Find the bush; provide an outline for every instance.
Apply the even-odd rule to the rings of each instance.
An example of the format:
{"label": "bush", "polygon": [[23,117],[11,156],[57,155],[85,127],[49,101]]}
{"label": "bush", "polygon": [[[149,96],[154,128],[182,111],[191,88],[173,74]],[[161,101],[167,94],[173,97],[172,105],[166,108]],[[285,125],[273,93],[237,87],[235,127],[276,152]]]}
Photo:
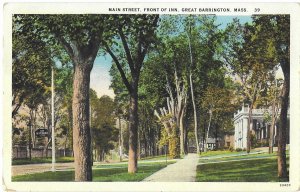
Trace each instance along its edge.
{"label": "bush", "polygon": [[262,147],[268,147],[269,145],[269,141],[267,140],[262,142]]}
{"label": "bush", "polygon": [[242,150],[242,148],[238,148],[237,147],[236,152],[241,152]]}
{"label": "bush", "polygon": [[234,150],[234,149],[231,145],[229,148],[230,153],[231,152],[235,151]]}
{"label": "bush", "polygon": [[169,140],[169,155],[171,159],[178,158],[180,158],[180,152],[179,139],[175,136],[171,136],[171,138]]}

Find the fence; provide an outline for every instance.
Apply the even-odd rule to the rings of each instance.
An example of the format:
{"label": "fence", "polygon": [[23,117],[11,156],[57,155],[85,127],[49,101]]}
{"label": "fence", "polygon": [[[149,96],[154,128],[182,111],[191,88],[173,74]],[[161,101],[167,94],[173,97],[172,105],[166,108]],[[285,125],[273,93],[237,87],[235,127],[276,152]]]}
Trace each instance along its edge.
{"label": "fence", "polygon": [[[12,154],[13,159],[29,158],[30,156],[30,151],[28,147],[21,146],[13,147]],[[43,148],[32,148],[31,151],[31,157],[33,158],[37,158],[52,157],[52,149],[48,149],[47,152],[47,154]],[[73,151],[68,149],[64,150],[65,149],[56,149],[56,154],[55,152],[56,157],[58,157],[69,156],[67,157],[73,156]]]}

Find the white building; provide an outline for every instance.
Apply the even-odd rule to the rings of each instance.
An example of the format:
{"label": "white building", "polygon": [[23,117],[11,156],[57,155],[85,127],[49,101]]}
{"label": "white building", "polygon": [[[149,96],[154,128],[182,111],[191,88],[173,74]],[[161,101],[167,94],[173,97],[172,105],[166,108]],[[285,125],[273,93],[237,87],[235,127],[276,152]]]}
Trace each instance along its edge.
{"label": "white building", "polygon": [[[247,147],[247,130],[248,120],[249,108],[243,106],[241,110],[234,114],[234,123],[235,131],[234,138],[235,146],[234,144],[235,149],[238,148],[242,148],[242,149]],[[255,135],[256,140],[260,143],[267,143],[270,135],[269,132],[270,123],[266,122],[264,119],[264,115],[267,111],[270,114],[271,111],[267,109],[253,109],[252,112],[252,120],[253,118],[252,126],[250,126],[251,133]],[[276,142],[277,139],[277,126],[275,124],[274,138]],[[287,139],[288,144],[289,142],[289,138],[288,136]],[[289,130],[288,128],[288,133],[287,135],[289,136]]]}

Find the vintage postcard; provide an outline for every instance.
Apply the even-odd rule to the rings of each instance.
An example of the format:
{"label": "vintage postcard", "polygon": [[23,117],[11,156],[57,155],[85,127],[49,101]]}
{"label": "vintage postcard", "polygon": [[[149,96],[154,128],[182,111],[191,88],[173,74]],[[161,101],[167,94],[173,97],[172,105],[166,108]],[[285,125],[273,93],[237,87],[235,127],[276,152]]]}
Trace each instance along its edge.
{"label": "vintage postcard", "polygon": [[81,3],[9,2],[4,5],[4,24],[3,107],[3,191],[296,191],[300,189],[300,131],[299,127],[300,103],[300,37],[300,7],[298,3],[195,3],[178,2],[158,3],[141,2]]}

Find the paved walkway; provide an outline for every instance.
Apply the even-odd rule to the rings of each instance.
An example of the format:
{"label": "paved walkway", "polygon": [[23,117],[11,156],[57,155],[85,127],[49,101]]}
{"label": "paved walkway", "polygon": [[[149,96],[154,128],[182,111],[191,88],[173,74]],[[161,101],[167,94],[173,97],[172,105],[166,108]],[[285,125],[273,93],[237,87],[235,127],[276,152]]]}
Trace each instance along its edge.
{"label": "paved walkway", "polygon": [[142,181],[149,182],[177,182],[194,182],[196,177],[196,170],[198,162],[198,154],[194,153],[196,154],[188,154],[185,158],[180,160],[173,164],[169,165],[166,167],[146,178]]}

